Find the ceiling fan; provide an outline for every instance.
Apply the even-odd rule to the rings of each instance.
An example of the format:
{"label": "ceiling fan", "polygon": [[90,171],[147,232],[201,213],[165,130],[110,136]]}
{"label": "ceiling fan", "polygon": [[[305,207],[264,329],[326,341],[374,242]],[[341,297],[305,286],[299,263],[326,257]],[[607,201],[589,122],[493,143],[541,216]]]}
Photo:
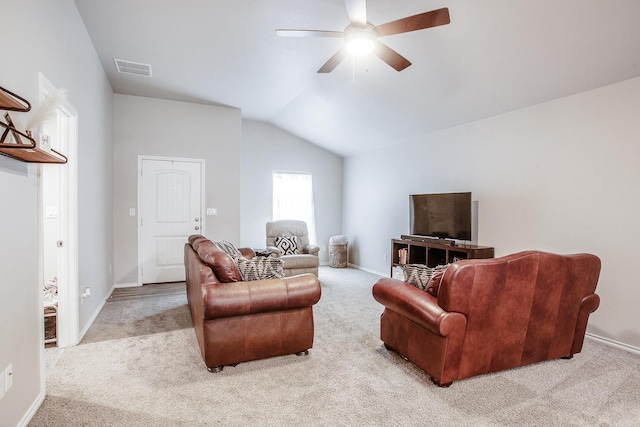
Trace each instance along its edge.
{"label": "ceiling fan", "polygon": [[411,16],[376,26],[366,20],[366,0],[344,0],[351,23],[342,31],[308,30],[282,29],[276,30],[276,35],[283,37],[343,37],[345,42],[343,47],[335,54],[319,69],[317,73],[328,73],[335,69],[346,57],[348,53],[361,54],[373,53],[397,71],[401,71],[411,65],[411,62],[395,51],[379,41],[379,37],[409,32],[449,24],[450,18],[448,8],[443,8]]}

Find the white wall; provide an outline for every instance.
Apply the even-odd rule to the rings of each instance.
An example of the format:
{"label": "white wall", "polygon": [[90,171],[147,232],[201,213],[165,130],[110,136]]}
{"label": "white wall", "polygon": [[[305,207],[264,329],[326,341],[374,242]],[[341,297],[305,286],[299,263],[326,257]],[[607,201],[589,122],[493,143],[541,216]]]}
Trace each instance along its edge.
{"label": "white wall", "polygon": [[241,127],[240,110],[232,108],[163,100],[116,94],[115,99],[114,142],[114,221],[115,263],[114,268],[116,284],[128,284],[137,282],[137,217],[129,217],[129,208],[137,208],[137,172],[139,155],[205,159],[205,206],[217,208],[219,215],[206,217],[206,235],[237,242],[240,237],[240,183]]}
{"label": "white wall", "polygon": [[[242,177],[241,246],[257,248],[265,248],[266,235],[265,224],[272,219],[272,174],[274,170],[298,171],[309,172],[313,175],[314,201],[318,246],[327,246],[331,236],[342,233],[342,172],[343,162],[341,157],[322,149],[267,123],[251,120],[242,120]],[[321,262],[328,262],[328,254],[326,250],[319,254]]]}
{"label": "white wall", "polygon": [[[79,113],[79,158],[72,160],[78,163],[80,179],[78,199],[80,221],[79,240],[79,287],[92,286],[92,296],[82,307],[78,326],[81,330],[97,309],[111,287],[108,266],[112,259],[111,230],[111,169],[112,155],[111,146],[112,92],[72,0],[42,1],[2,1],[4,42],[0,44],[0,85],[20,94],[37,106],[38,72],[43,72],[54,85],[67,88],[70,102]],[[37,165],[24,163],[0,156],[0,193],[3,199],[3,207],[0,211],[0,344],[0,370],[13,363],[14,385],[0,402],[0,424],[9,426],[20,425],[27,421],[44,396],[44,384],[40,361],[42,342],[42,313],[38,258],[38,246]],[[22,113],[18,115],[25,124],[31,113]]]}
{"label": "white wall", "polygon": [[597,292],[601,297],[601,306],[590,318],[589,332],[636,348],[640,346],[640,312],[637,308],[640,292],[636,279],[640,274],[636,237],[640,235],[640,142],[640,82],[639,78],[433,134],[384,149],[345,159],[344,231],[353,237],[350,262],[387,275],[390,267],[382,258],[390,253],[390,239],[408,233],[408,194],[413,193],[472,191],[474,200],[479,202],[479,244],[496,247],[496,257],[527,249],[536,249],[560,253],[591,252],[602,258],[602,270]]}

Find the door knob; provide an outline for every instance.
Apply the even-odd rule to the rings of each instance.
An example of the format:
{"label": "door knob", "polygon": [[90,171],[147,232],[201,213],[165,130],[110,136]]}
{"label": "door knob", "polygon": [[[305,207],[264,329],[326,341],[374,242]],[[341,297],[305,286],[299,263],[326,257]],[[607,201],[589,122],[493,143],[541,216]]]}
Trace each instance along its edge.
{"label": "door knob", "polygon": [[201,228],[198,226],[193,227],[196,229],[194,230],[198,230]]}
{"label": "door knob", "polygon": [[199,216],[198,218],[197,216],[194,220],[197,222],[200,220]]}

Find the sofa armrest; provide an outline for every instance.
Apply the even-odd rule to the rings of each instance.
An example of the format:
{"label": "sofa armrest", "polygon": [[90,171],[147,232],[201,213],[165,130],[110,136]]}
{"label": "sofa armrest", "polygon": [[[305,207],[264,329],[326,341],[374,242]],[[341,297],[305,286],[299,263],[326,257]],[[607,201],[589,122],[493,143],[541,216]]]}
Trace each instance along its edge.
{"label": "sofa armrest", "polygon": [[464,330],[466,326],[466,317],[460,313],[447,312],[439,306],[435,297],[405,282],[389,278],[381,278],[374,285],[372,291],[374,299],[389,309],[405,317],[431,332],[444,336],[449,336],[452,332]]}
{"label": "sofa armrest", "polygon": [[576,325],[571,351],[571,355],[581,352],[583,345],[584,338],[586,333],[588,318],[590,314],[596,311],[600,304],[600,298],[598,294],[593,293],[586,296],[582,299]]}
{"label": "sofa armrest", "polygon": [[277,247],[273,246],[267,246],[266,250],[271,252],[271,256],[275,258],[281,257],[282,253]]}
{"label": "sofa armrest", "polygon": [[239,251],[245,258],[250,259],[254,258],[256,255],[255,250],[251,248],[238,248]]}
{"label": "sofa armrest", "polygon": [[320,284],[316,276],[312,274],[304,274],[280,279],[271,279],[252,281],[203,285],[204,319],[209,320],[238,316],[300,308],[312,306],[319,301],[321,294]]}
{"label": "sofa armrest", "polygon": [[319,246],[310,244],[306,245],[302,248],[303,253],[305,253],[313,255],[318,255],[320,249]]}

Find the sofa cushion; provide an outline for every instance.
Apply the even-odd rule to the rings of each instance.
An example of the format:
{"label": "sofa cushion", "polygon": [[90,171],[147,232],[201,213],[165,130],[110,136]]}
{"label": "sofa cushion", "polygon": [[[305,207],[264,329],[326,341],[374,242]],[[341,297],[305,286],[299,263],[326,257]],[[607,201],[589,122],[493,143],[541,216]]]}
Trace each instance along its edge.
{"label": "sofa cushion", "polygon": [[425,291],[437,298],[440,285],[446,269],[446,265],[445,268],[435,271],[428,282]]}
{"label": "sofa cushion", "polygon": [[201,244],[198,249],[197,252],[202,261],[211,267],[219,282],[224,283],[241,281],[242,279],[240,272],[236,263],[228,254],[219,249],[214,245],[209,245]]}
{"label": "sofa cushion", "polygon": [[[445,271],[448,265],[440,265],[432,268],[422,264],[408,264],[403,267],[405,282],[406,282],[420,289],[428,292],[437,297],[437,293],[436,282],[438,287],[440,280],[436,280],[431,283],[432,278],[436,273]],[[431,285],[431,289],[429,289],[430,283]],[[438,277],[441,279],[442,275]]]}
{"label": "sofa cushion", "polygon": [[290,255],[299,253],[298,240],[297,236],[279,236],[275,238],[275,246],[281,251],[283,255]]}
{"label": "sofa cushion", "polygon": [[304,254],[297,254],[291,255],[283,256],[282,260],[285,268],[289,270],[290,269],[296,269],[317,268],[319,265],[319,257],[314,255]]}
{"label": "sofa cushion", "polygon": [[199,240],[203,240],[203,239],[207,240],[207,238],[202,235],[198,234],[195,234],[190,236],[189,235],[188,240],[189,244],[193,245],[195,241]]}
{"label": "sofa cushion", "polygon": [[284,278],[283,260],[279,258],[275,258],[258,256],[251,259],[248,259],[243,257],[236,260],[243,281],[248,281],[279,278]]}
{"label": "sofa cushion", "polygon": [[210,240],[203,236],[199,235],[194,235],[189,238],[189,242],[195,251],[197,251],[200,245],[213,245],[213,244]]}

